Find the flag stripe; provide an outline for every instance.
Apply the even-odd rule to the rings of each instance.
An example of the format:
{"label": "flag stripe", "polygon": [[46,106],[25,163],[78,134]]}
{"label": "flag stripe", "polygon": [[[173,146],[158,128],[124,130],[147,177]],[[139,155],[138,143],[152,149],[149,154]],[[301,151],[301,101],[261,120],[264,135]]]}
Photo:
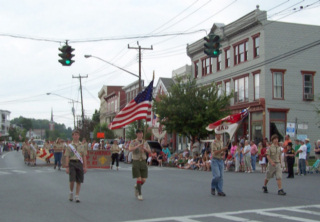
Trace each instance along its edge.
{"label": "flag stripe", "polygon": [[115,116],[113,120],[109,125],[109,129],[116,129],[121,128],[137,120],[144,119],[148,120],[146,121],[151,121],[151,105],[152,97],[153,85],[153,81],[151,81],[148,87],[143,91],[138,94],[136,98],[135,98],[131,101]]}

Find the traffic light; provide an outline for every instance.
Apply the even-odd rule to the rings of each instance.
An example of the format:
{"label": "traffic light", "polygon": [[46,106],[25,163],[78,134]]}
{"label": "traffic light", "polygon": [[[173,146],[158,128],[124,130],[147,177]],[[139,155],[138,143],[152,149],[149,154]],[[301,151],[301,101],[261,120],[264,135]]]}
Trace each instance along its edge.
{"label": "traffic light", "polygon": [[66,44],[67,45],[65,45],[61,48],[58,49],[63,53],[60,53],[59,56],[63,59],[57,60],[64,66],[71,66],[74,61],[73,59],[72,61],[72,57],[75,55],[71,53],[75,50],[72,47]]}
{"label": "traffic light", "polygon": [[220,37],[218,35],[210,34],[209,35],[209,36],[204,37],[204,41],[205,39],[206,43],[204,43],[204,53],[208,55],[210,57],[214,57],[214,58],[218,57],[221,53],[220,46],[221,48],[220,41]]}

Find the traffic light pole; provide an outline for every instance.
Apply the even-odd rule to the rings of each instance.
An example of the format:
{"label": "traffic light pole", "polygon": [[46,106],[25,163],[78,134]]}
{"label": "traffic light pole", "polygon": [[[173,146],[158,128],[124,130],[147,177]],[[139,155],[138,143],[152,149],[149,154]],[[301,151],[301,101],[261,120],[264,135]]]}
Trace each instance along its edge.
{"label": "traffic light pole", "polygon": [[82,88],[82,84],[81,79],[84,78],[88,78],[88,75],[84,76],[80,76],[80,73],[78,77],[72,76],[72,78],[78,78],[80,82],[80,88],[81,98],[82,114],[82,129],[84,129],[84,114],[83,101]]}

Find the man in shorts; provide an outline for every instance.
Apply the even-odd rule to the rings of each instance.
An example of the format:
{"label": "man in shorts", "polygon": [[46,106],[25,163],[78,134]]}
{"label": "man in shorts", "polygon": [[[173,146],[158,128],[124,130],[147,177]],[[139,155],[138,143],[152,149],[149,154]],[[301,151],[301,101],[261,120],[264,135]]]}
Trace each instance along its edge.
{"label": "man in shorts", "polygon": [[146,182],[146,178],[148,177],[148,169],[146,161],[147,157],[146,153],[151,153],[150,147],[149,147],[148,143],[144,140],[143,139],[143,134],[142,130],[138,129],[137,128],[136,133],[137,138],[130,143],[129,147],[129,151],[132,152],[132,176],[137,179],[135,187],[135,194],[138,199],[139,200],[143,200],[141,189],[143,184]]}
{"label": "man in shorts", "polygon": [[264,185],[262,188],[264,193],[268,193],[267,184],[271,178],[273,178],[276,174],[276,178],[278,187],[278,195],[286,195],[286,194],[282,188],[282,179],[281,158],[281,148],[278,144],[278,135],[274,134],[273,136],[272,134],[271,141],[272,143],[270,147],[267,151],[266,153],[268,161],[268,164],[266,173],[266,177],[264,181]]}
{"label": "man in shorts", "polygon": [[66,173],[69,174],[69,185],[70,189],[69,200],[73,201],[74,182],[76,182],[76,191],[75,198],[76,202],[80,202],[79,196],[81,185],[82,184],[84,179],[84,175],[87,171],[87,162],[86,158],[87,152],[84,146],[80,143],[79,139],[80,137],[80,133],[77,129],[72,132],[73,141],[67,146],[64,156],[66,157]]}

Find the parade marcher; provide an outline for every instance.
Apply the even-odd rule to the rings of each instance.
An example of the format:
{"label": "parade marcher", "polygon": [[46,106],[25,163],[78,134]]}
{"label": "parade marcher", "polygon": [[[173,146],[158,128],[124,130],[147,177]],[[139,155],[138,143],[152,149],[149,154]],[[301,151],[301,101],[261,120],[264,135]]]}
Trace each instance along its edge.
{"label": "parade marcher", "polygon": [[25,141],[22,148],[22,153],[24,157],[24,161],[26,165],[27,163],[29,166],[30,162],[30,155],[29,157],[30,149],[30,145],[28,139],[25,139]]}
{"label": "parade marcher", "polygon": [[30,164],[34,165],[35,167],[36,163],[36,160],[38,147],[34,140],[32,138],[31,140],[29,152],[30,160]]}
{"label": "parade marcher", "polygon": [[57,139],[53,146],[54,152],[54,158],[55,160],[54,167],[55,170],[58,165],[58,169],[61,170],[61,162],[62,154],[64,149],[64,145],[60,138],[57,138]]}
{"label": "parade marcher", "polygon": [[267,185],[270,179],[276,174],[276,178],[278,187],[278,195],[286,195],[282,187],[282,179],[281,158],[281,148],[278,143],[278,135],[274,134],[273,136],[272,134],[271,141],[272,143],[269,149],[267,149],[266,156],[267,154],[268,164],[266,173],[266,177],[264,181],[264,185],[262,188],[264,193],[268,193]]}
{"label": "parade marcher", "polygon": [[293,165],[294,167],[295,157],[295,153],[293,148],[292,147],[292,142],[288,142],[287,147],[287,151],[285,155],[287,160],[287,164],[288,174],[287,178],[294,178]]}
{"label": "parade marcher", "polygon": [[136,198],[137,196],[138,200],[143,200],[141,189],[142,189],[142,185],[145,183],[148,176],[148,169],[146,161],[147,156],[146,153],[150,154],[151,152],[150,148],[148,144],[144,139],[143,141],[143,131],[137,128],[136,133],[137,138],[134,140],[132,140],[129,146],[129,151],[133,152],[132,153],[132,176],[137,179],[136,182],[135,189],[134,187]]}
{"label": "parade marcher", "polygon": [[76,181],[76,191],[75,198],[76,202],[80,202],[79,196],[81,185],[82,184],[84,179],[84,175],[87,171],[87,166],[86,151],[82,144],[81,144],[79,140],[80,136],[80,132],[77,130],[72,131],[72,136],[73,140],[68,146],[65,151],[66,163],[66,173],[69,174],[69,180],[70,184],[69,185],[70,189],[69,200],[73,202],[73,196],[74,184]]}
{"label": "parade marcher", "polygon": [[111,153],[112,162],[111,169],[113,168],[114,162],[116,162],[116,165],[118,171],[119,163],[119,152],[121,151],[119,146],[118,145],[118,141],[116,140],[114,140],[112,145],[110,149]]}
{"label": "parade marcher", "polygon": [[226,196],[226,195],[223,191],[223,183],[224,163],[223,158],[228,147],[223,147],[223,141],[221,141],[221,135],[216,133],[216,137],[214,141],[211,146],[211,151],[212,155],[211,164],[212,173],[213,177],[211,183],[211,194],[215,196],[215,191],[217,188],[218,195],[221,196]]}

